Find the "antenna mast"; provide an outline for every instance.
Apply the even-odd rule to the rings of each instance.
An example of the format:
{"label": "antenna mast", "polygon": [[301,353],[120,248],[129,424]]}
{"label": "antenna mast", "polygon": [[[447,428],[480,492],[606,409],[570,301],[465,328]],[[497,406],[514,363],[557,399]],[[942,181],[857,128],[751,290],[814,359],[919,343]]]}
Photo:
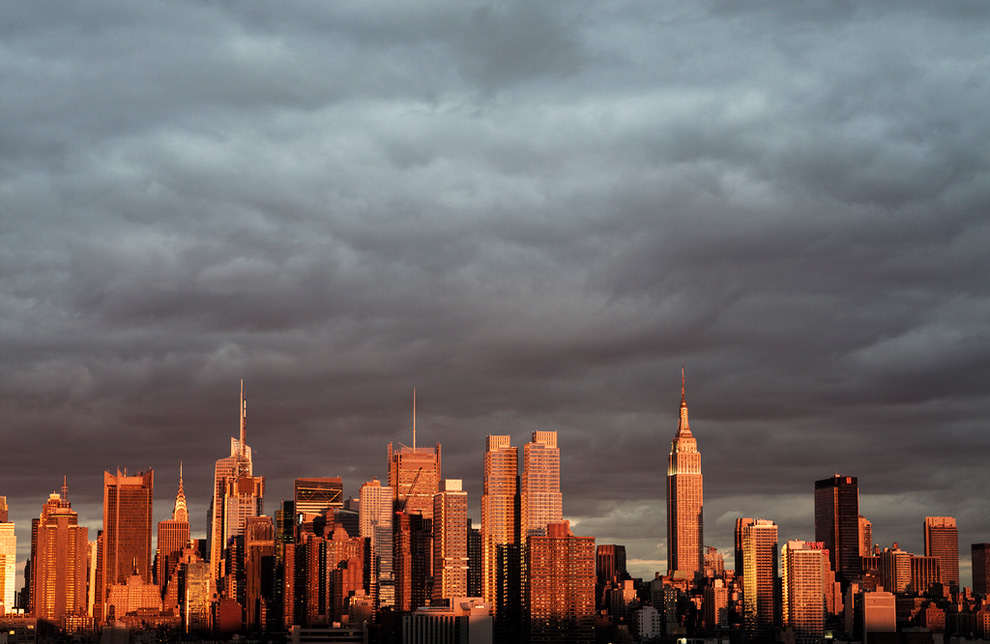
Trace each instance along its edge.
{"label": "antenna mast", "polygon": [[416,448],[416,390],[414,386],[413,391],[413,437],[412,446],[415,451]]}

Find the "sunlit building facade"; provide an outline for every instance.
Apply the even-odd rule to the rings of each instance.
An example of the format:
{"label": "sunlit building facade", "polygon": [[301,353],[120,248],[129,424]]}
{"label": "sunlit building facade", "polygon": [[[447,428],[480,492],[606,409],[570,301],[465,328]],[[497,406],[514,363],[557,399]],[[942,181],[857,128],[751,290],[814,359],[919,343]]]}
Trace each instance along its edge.
{"label": "sunlit building facade", "polygon": [[574,537],[567,521],[549,523],[545,535],[529,536],[526,552],[528,574],[527,604],[529,643],[534,644],[592,644],[595,640],[595,541],[593,537]]}
{"label": "sunlit building facade", "polygon": [[171,519],[159,522],[157,535],[156,578],[160,592],[164,592],[173,569],[178,563],[182,553],[188,544],[190,537],[190,528],[186,498],[184,492],[181,468],[180,473],[179,484]]}
{"label": "sunlit building facade", "polygon": [[374,592],[379,610],[393,606],[395,601],[395,591],[393,566],[393,490],[388,486],[382,486],[379,479],[375,478],[361,486],[359,494],[359,514],[360,536],[370,540],[373,560]]}
{"label": "sunlit building facade", "polygon": [[464,597],[468,595],[467,589],[469,562],[467,536],[467,493],[462,488],[462,481],[458,479],[446,479],[442,482],[440,491],[434,496],[433,521],[433,588],[432,597],[434,606],[454,597]]}
{"label": "sunlit building facade", "polygon": [[778,532],[776,524],[768,520],[757,519],[754,523],[745,527],[743,531],[743,616],[745,629],[750,636],[766,636],[774,632],[777,611],[776,590],[778,565],[777,540]]}
{"label": "sunlit building facade", "polygon": [[535,431],[532,435],[532,440],[523,446],[523,468],[520,490],[520,538],[545,535],[547,524],[562,521],[562,495],[560,489],[560,452],[558,447],[556,431]]}
{"label": "sunlit building facade", "polygon": [[[505,546],[517,545],[519,540],[519,523],[518,519],[519,499],[518,448],[512,447],[509,435],[488,435],[486,439],[486,450],[484,456],[484,477],[481,504],[481,537],[482,541],[483,597],[498,610],[499,582],[506,576],[501,570],[499,551],[506,552]],[[500,559],[505,559],[504,553]]]}
{"label": "sunlit building facade", "polygon": [[703,483],[701,469],[701,455],[698,450],[696,440],[689,427],[684,381],[684,373],[682,367],[682,397],[677,431],[671,445],[668,461],[667,490],[667,518],[668,570],[670,574],[677,572],[693,575],[701,573],[704,569],[703,522]]}
{"label": "sunlit building facade", "polygon": [[411,514],[419,513],[426,519],[431,519],[433,510],[433,496],[438,491],[441,478],[441,446],[438,442],[434,447],[408,447],[400,444],[396,448],[389,442],[388,449],[388,483],[393,492],[396,509]]}
{"label": "sunlit building facade", "polygon": [[925,556],[939,557],[941,572],[941,583],[955,590],[959,589],[959,571],[958,532],[955,517],[926,517],[924,524],[924,536]]}
{"label": "sunlit building facade", "polygon": [[15,609],[16,555],[16,539],[14,523],[8,521],[8,509],[5,496],[0,496],[0,616]]}
{"label": "sunlit building facade", "polygon": [[824,640],[825,609],[825,587],[828,581],[824,575],[829,566],[828,553],[820,542],[812,542],[789,540],[781,549],[782,571],[782,617],[783,625],[794,629],[797,644],[818,644]]}
{"label": "sunlit building facade", "polygon": [[[223,549],[229,534],[238,532],[229,530],[226,519],[227,509],[224,502],[226,496],[230,490],[229,480],[253,476],[252,450],[246,443],[246,401],[244,395],[244,387],[242,379],[240,390],[239,419],[239,437],[230,437],[230,455],[217,460],[215,466],[213,492],[207,518],[207,531],[209,538],[207,545],[207,557],[210,565],[211,577],[215,585],[220,575]],[[260,511],[251,516],[257,516]]]}
{"label": "sunlit building facade", "polygon": [[104,472],[104,508],[100,576],[103,586],[99,599],[101,605],[105,603],[110,587],[117,584],[125,584],[132,574],[138,575],[143,581],[151,583],[153,579],[151,547],[154,475],[152,470],[129,476],[125,471],[117,470],[116,474]]}
{"label": "sunlit building facade", "polygon": [[87,575],[88,529],[79,525],[77,512],[73,511],[67,497],[67,486],[63,484],[62,493],[52,493],[42,508],[33,536],[34,549],[31,560],[32,591],[34,615],[38,619],[59,623],[69,616],[87,615]]}

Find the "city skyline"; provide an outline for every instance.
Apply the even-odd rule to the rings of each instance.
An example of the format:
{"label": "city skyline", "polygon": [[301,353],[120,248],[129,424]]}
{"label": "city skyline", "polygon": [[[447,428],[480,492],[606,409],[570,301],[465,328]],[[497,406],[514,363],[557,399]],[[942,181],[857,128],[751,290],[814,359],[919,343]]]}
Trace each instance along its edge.
{"label": "city skyline", "polygon": [[193,534],[202,537],[216,462],[237,434],[237,382],[243,378],[251,402],[249,439],[270,515],[298,477],[342,477],[345,498],[374,476],[387,483],[385,445],[410,442],[413,386],[418,389],[418,444],[443,444],[443,476],[461,479],[478,526],[485,436],[499,435],[522,447],[534,431],[558,431],[563,516],[576,534],[624,545],[636,576],[667,569],[664,467],[677,420],[679,366],[686,362],[693,434],[704,457],[704,540],[728,556],[736,517],[772,519],[784,540],[814,540],[813,482],[838,474],[858,478],[861,513],[871,521],[874,542],[922,554],[924,517],[955,517],[966,585],[970,544],[990,541],[985,455],[990,447],[990,263],[987,41],[990,7],[976,3],[868,5],[629,2],[355,3],[270,6],[110,1],[89,9],[28,3],[3,12],[0,117],[0,495],[8,499],[22,567],[30,521],[66,475],[73,509],[90,529],[100,525],[103,471],[157,471],[154,522],[169,517],[181,462]]}

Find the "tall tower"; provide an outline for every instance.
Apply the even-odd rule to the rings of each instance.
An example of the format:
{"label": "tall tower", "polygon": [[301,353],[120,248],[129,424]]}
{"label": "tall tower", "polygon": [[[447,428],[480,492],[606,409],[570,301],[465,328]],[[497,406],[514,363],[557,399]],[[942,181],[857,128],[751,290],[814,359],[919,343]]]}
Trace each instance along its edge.
{"label": "tall tower", "polygon": [[924,529],[925,556],[940,558],[941,583],[951,587],[954,591],[959,589],[959,572],[958,535],[955,517],[925,517]]}
{"label": "tall tower", "polygon": [[796,633],[796,644],[814,644],[824,640],[825,600],[825,588],[827,580],[824,575],[829,566],[828,555],[820,542],[811,542],[791,540],[784,545],[781,553],[782,565],[783,625],[793,627]]}
{"label": "tall tower", "polygon": [[815,540],[823,542],[830,553],[830,562],[837,575],[845,582],[859,574],[860,570],[860,543],[858,489],[857,477],[840,476],[836,474],[832,478],[815,481]]}
{"label": "tall tower", "polygon": [[440,490],[434,497],[433,520],[433,600],[435,604],[456,597],[468,596],[467,587],[469,563],[467,537],[467,493],[462,490],[462,483],[460,479],[445,479]]}
{"label": "tall tower", "polygon": [[68,615],[85,615],[87,607],[87,577],[88,529],[78,525],[78,514],[73,511],[67,498],[67,486],[63,483],[62,494],[52,493],[43,507],[33,540],[34,548],[32,555],[32,596],[34,604],[34,617],[51,621],[57,621]]}
{"label": "tall tower", "polygon": [[116,584],[125,584],[134,569],[145,583],[152,583],[151,535],[152,531],[153,469],[130,477],[125,470],[122,474],[119,469],[115,475],[105,471],[104,478],[103,544],[101,570],[102,587],[99,602],[101,606],[106,602],[109,588]]}
{"label": "tall tower", "polygon": [[668,462],[667,492],[668,544],[668,569],[671,573],[680,572],[695,574],[701,573],[704,569],[703,532],[703,482],[701,470],[701,457],[697,447],[697,442],[689,427],[685,390],[684,369],[682,365],[682,395],[677,433],[672,441]]}
{"label": "tall tower", "polygon": [[160,591],[164,592],[171,573],[180,560],[182,552],[188,544],[190,537],[190,528],[187,505],[183,487],[182,468],[180,464],[180,473],[178,489],[171,519],[159,522],[157,537],[157,581]]}
{"label": "tall tower", "polygon": [[0,496],[0,616],[14,609],[16,570],[16,540],[14,523],[8,521],[8,509],[5,496]]}
{"label": "tall tower", "polygon": [[207,519],[209,538],[207,555],[210,563],[211,579],[215,582],[219,577],[223,549],[226,543],[226,536],[230,532],[227,528],[225,519],[226,509],[223,501],[229,489],[228,481],[242,477],[253,477],[253,466],[251,449],[246,442],[246,401],[244,395],[243,381],[241,379],[239,413],[239,437],[230,439],[230,456],[216,460],[213,493]]}
{"label": "tall tower", "polygon": [[745,526],[743,530],[743,556],[744,560],[743,579],[744,627],[749,634],[771,634],[776,625],[777,541],[777,526],[770,520],[757,519],[752,525]]}
{"label": "tall tower", "polygon": [[562,497],[560,489],[560,453],[557,443],[557,431],[535,431],[532,435],[532,441],[523,446],[523,471],[521,479],[520,514],[520,540],[524,541],[529,536],[545,536],[548,524],[562,521]]}
{"label": "tall tower", "polygon": [[371,540],[373,563],[373,580],[378,589],[376,594],[378,609],[394,606],[395,600],[395,591],[393,571],[393,491],[389,486],[381,486],[379,479],[375,478],[361,486],[359,494],[359,510],[360,536]]}
{"label": "tall tower", "polygon": [[499,561],[500,546],[503,554],[501,559],[506,560],[508,551],[519,543],[519,497],[518,448],[511,447],[509,435],[489,435],[486,439],[486,449],[484,457],[484,484],[481,505],[481,518],[483,597],[498,610],[499,580],[505,576]]}
{"label": "tall tower", "polygon": [[973,586],[973,592],[985,598],[990,592],[990,543],[972,543],[971,547]]}

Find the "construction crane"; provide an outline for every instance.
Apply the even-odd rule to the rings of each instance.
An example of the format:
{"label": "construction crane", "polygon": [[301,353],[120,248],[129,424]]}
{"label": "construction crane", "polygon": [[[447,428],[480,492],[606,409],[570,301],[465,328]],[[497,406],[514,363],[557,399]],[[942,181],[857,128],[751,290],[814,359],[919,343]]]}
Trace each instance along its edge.
{"label": "construction crane", "polygon": [[409,496],[411,496],[412,492],[420,477],[424,468],[421,465],[418,469],[410,485],[404,498],[399,501],[399,511],[404,511],[408,500]]}

